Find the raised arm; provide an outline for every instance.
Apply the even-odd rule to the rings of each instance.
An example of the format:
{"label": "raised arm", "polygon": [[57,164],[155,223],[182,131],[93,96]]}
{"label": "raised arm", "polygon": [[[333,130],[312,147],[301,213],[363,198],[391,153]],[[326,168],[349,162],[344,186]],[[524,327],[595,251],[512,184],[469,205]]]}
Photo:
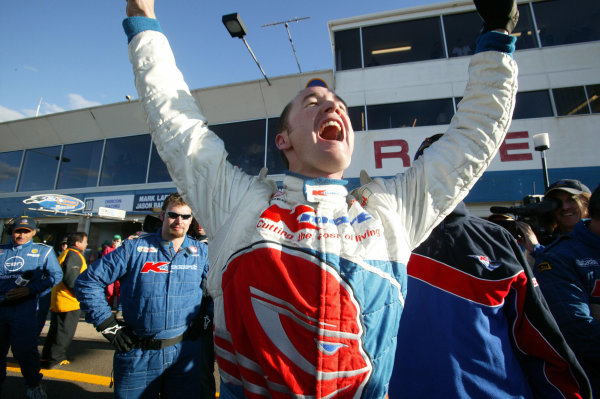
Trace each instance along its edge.
{"label": "raised arm", "polygon": [[[178,190],[208,233],[209,237],[213,237],[226,220],[238,208],[249,188],[259,180],[249,176],[227,161],[227,153],[221,139],[208,129],[206,121],[175,62],[171,48],[156,19],[151,19],[154,15],[153,0],[129,0],[127,7],[128,18],[122,23],[129,39],[129,56],[135,76],[135,82],[141,104],[146,115],[150,132],[159,154],[165,163]],[[266,190],[274,191],[275,189],[263,184]]]}
{"label": "raised arm", "polygon": [[517,66],[512,57],[515,38],[507,35],[516,23],[516,1],[487,1],[474,2],[484,18],[483,32],[477,42],[476,54],[472,57],[469,69],[469,78],[463,99],[460,103],[448,129],[441,139],[427,149],[411,168],[392,179],[376,179],[356,193],[358,198],[368,205],[373,201],[374,209],[382,209],[380,219],[393,220],[406,228],[406,244],[411,248],[415,248],[428,236],[432,229],[444,219],[468,193],[489,165],[499,148],[511,123],[517,89]]}

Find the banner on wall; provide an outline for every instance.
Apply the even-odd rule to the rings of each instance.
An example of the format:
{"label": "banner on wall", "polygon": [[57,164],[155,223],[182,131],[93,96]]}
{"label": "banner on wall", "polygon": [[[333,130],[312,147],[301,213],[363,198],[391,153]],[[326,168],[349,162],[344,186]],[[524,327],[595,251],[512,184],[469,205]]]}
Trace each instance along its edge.
{"label": "banner on wall", "polygon": [[125,211],[133,211],[133,201],[134,195],[120,195],[118,196],[87,197],[86,196],[84,200],[85,206],[85,212],[97,212],[100,207],[124,210]]}

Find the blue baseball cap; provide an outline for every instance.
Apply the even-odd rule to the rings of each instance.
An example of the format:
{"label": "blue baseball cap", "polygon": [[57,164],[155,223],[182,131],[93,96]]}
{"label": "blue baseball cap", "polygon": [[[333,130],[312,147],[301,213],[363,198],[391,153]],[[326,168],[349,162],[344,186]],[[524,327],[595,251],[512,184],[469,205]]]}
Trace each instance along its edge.
{"label": "blue baseball cap", "polygon": [[22,216],[15,219],[14,219],[12,227],[13,231],[17,229],[26,229],[30,231],[36,230],[37,226],[34,219],[30,218],[26,216]]}

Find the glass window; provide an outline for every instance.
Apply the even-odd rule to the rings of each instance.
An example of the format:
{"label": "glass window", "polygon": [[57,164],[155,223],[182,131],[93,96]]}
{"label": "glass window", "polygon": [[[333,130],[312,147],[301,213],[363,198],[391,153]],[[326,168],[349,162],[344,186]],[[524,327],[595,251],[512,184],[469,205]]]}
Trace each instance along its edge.
{"label": "glass window", "polygon": [[597,0],[550,0],[552,1],[536,2],[533,3],[534,12],[543,46],[549,46],[600,40],[600,24],[597,23],[600,19],[600,2]]}
{"label": "glass window", "polygon": [[364,106],[357,106],[353,107],[348,107],[348,114],[354,131],[366,131],[365,108]]}
{"label": "glass window", "polygon": [[537,43],[537,38],[534,32],[534,26],[529,3],[518,5],[519,15],[519,19],[517,25],[511,34],[517,37],[517,40],[515,44],[516,50],[520,50],[539,47]]}
{"label": "glass window", "polygon": [[29,191],[50,190],[54,189],[55,180],[58,164],[60,157],[60,152],[61,146],[52,146],[48,147],[26,150],[24,162],[19,185],[18,191]]}
{"label": "glass window", "polygon": [[152,150],[150,162],[150,166],[148,179],[148,183],[163,182],[169,182],[172,180],[169,173],[165,163],[163,162],[158,153],[155,145],[152,142]]}
{"label": "glass window", "polygon": [[260,170],[264,165],[266,123],[265,119],[215,125],[209,127],[224,141],[226,149],[229,155],[228,160],[233,164],[239,167],[247,173],[253,175],[257,175]]}
{"label": "glass window", "polygon": [[268,121],[267,153],[267,165],[266,165],[269,170],[269,174],[283,174],[286,168],[281,158],[279,150],[276,146],[275,142],[275,138],[278,132],[277,131],[279,121],[279,117],[274,118],[269,118]]}
{"label": "glass window", "polygon": [[363,28],[363,51],[365,67],[443,58],[444,54],[442,43],[441,23],[438,17],[393,23]]}
{"label": "glass window", "polygon": [[334,32],[335,50],[335,57],[336,71],[360,68],[362,67],[361,61],[360,42],[360,32],[358,28],[354,29]]}
{"label": "glass window", "polygon": [[367,106],[368,126],[369,130],[433,125],[448,124],[453,116],[453,106],[452,99],[439,99],[437,100],[430,100],[401,103],[374,105]]}
{"label": "glass window", "polygon": [[106,140],[106,145],[101,177],[100,184],[102,186],[137,184],[145,183],[150,147],[150,134],[140,135]]}
{"label": "glass window", "polygon": [[23,151],[14,151],[8,152],[0,153],[0,192],[11,192],[15,191],[19,171],[23,155]]}
{"label": "glass window", "polygon": [[592,112],[593,113],[600,113],[600,84],[596,85],[592,85],[586,86],[586,87],[588,98]]}
{"label": "glass window", "polygon": [[473,54],[475,50],[475,42],[478,36],[482,21],[477,12],[469,12],[460,14],[444,15],[443,17],[449,57],[465,56]]}
{"label": "glass window", "polygon": [[585,92],[583,86],[576,86],[578,87],[573,87],[554,89],[552,91],[558,115],[561,116],[567,115],[588,114],[590,113]]}
{"label": "glass window", "polygon": [[73,144],[64,146],[62,161],[60,167],[57,189],[73,188],[80,187],[96,187],[100,165],[103,146],[103,140],[90,142]]}
{"label": "glass window", "polygon": [[518,92],[516,98],[516,104],[513,116],[513,119],[524,119],[528,118],[551,117],[553,114],[550,98],[548,90],[538,90],[540,91]]}

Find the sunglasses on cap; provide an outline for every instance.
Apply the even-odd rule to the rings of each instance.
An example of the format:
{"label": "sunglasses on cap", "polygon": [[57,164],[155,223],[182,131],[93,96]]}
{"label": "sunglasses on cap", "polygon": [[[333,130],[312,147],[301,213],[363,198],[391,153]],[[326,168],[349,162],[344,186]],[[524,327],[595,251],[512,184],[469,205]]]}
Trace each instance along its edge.
{"label": "sunglasses on cap", "polygon": [[176,219],[180,216],[183,220],[187,220],[191,218],[193,216],[190,214],[179,214],[175,212],[166,212],[166,213],[170,219]]}

